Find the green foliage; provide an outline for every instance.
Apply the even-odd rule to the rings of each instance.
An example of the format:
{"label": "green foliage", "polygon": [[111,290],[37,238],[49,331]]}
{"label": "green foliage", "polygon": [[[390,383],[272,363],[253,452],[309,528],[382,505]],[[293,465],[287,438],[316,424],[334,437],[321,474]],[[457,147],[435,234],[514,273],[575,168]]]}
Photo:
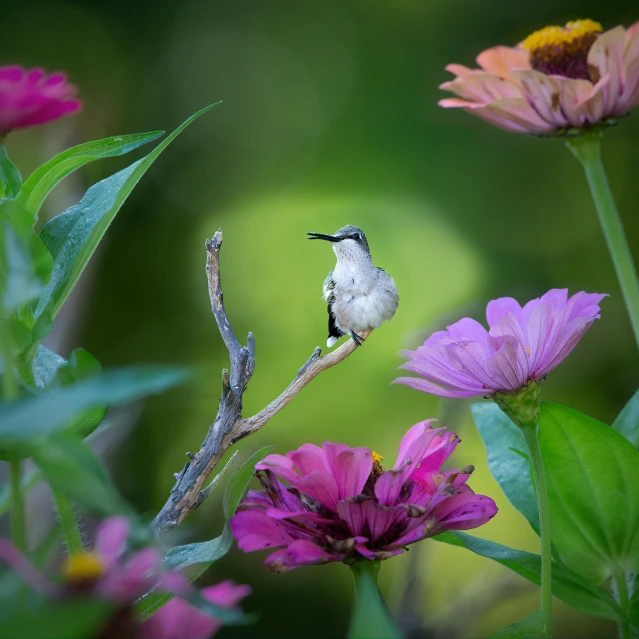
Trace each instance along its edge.
{"label": "green foliage", "polygon": [[[175,547],[168,551],[164,559],[166,567],[175,570],[187,570],[187,576],[193,582],[213,563],[228,553],[232,544],[233,538],[229,522],[236,510],[247,489],[254,472],[254,467],[272,450],[273,446],[267,446],[258,450],[242,464],[228,480],[225,490],[223,504],[225,519],[224,529],[221,535],[207,542],[189,544]],[[145,619],[173,598],[169,593],[154,593],[142,598],[137,607],[139,612]]]}
{"label": "green foliage", "polygon": [[380,594],[377,583],[377,574],[379,570],[379,562],[373,562],[366,560],[361,560],[350,566],[354,581],[356,597],[349,627],[348,639],[401,639],[401,635]]}
{"label": "green foliage", "polygon": [[489,468],[510,502],[528,521],[538,534],[539,528],[539,516],[525,439],[522,432],[494,402],[481,402],[472,405],[472,416],[486,447]]}
{"label": "green foliage", "polygon": [[[576,609],[591,615],[608,619],[617,619],[621,614],[619,607],[607,590],[585,579],[566,566],[558,562],[553,562],[552,571],[552,590],[554,596]],[[540,585],[541,569],[541,561],[539,555],[513,549],[497,543],[475,537],[462,532],[450,531],[433,537],[438,541],[465,548],[479,555],[496,561],[537,585]]]}
{"label": "green foliage", "polygon": [[214,106],[212,105],[201,110],[192,116],[171,134],[148,155],[125,169],[91,187],[79,203],[73,206],[47,223],[40,232],[40,236],[54,259],[54,268],[52,276],[38,303],[35,312],[36,317],[46,311],[54,318],[80,276],[115,216],[133,189],[154,161],[169,144],[191,123]]}
{"label": "green foliage", "polygon": [[[36,218],[40,208],[46,197],[62,179],[89,162],[96,160],[125,154],[163,135],[163,130],[154,132],[110,137],[105,139],[84,143],[68,149],[58,154],[34,171],[25,182],[21,189],[14,190],[13,194],[21,205]],[[0,168],[2,163],[0,155]]]}
{"label": "green foliage", "polygon": [[0,198],[15,198],[22,186],[22,179],[19,171],[15,165],[8,158],[4,145],[0,144]]}
{"label": "green foliage", "polygon": [[637,390],[624,407],[612,425],[613,429],[626,438],[635,448],[639,448],[639,390]]}
{"label": "green foliage", "polygon": [[549,504],[552,518],[552,542],[558,557],[574,571],[599,584],[614,572],[639,571],[639,451],[623,437],[610,427],[586,415],[560,404],[542,402],[539,435],[548,487]]}
{"label": "green foliage", "polygon": [[5,316],[28,304],[39,296],[50,277],[53,267],[52,258],[42,241],[32,230],[33,220],[29,213],[13,200],[0,201],[0,308]]}
{"label": "green foliage", "polygon": [[109,371],[96,375],[70,386],[60,388],[0,406],[0,443],[5,446],[64,430],[70,421],[83,411],[104,405],[119,404],[138,399],[144,396],[161,392],[184,381],[187,376],[184,370],[172,368],[148,367],[138,366]]}
{"label": "green foliage", "polygon": [[490,637],[489,639],[533,639],[539,636],[543,631],[546,625],[547,620],[544,612],[540,610],[536,610],[520,621],[510,625]]}
{"label": "green foliage", "polygon": [[0,612],[0,639],[61,639],[85,639],[89,637],[97,636],[98,631],[113,611],[108,603],[79,598],[74,600],[49,602],[43,601],[38,601],[36,606],[30,606],[25,603],[17,606],[3,606]]}
{"label": "green foliage", "polygon": [[69,497],[89,511],[104,516],[120,513],[132,513],[110,481],[100,460],[87,446],[75,436],[67,433],[60,433],[44,440],[30,443],[28,447],[35,462],[52,487]]}

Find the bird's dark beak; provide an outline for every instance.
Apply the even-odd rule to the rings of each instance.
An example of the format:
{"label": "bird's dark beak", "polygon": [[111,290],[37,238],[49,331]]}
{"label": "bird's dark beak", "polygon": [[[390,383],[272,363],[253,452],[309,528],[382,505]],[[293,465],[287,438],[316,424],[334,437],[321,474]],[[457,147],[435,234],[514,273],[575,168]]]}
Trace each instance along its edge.
{"label": "bird's dark beak", "polygon": [[332,242],[337,242],[341,241],[341,238],[325,234],[313,233],[307,233],[309,237],[306,239],[313,240],[324,240]]}

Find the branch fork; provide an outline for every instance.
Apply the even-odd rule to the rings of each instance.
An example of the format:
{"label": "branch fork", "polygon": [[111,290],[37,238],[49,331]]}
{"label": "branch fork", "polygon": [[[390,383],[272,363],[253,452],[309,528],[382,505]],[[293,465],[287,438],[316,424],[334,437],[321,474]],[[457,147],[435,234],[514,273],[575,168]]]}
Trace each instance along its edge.
{"label": "branch fork", "polygon": [[[166,502],[151,524],[153,534],[160,535],[179,525],[187,515],[198,507],[210,493],[210,486],[205,488],[207,478],[230,447],[245,437],[259,430],[299,394],[308,383],[323,371],[345,360],[358,346],[350,339],[339,348],[322,357],[320,347],[315,348],[312,354],[299,370],[287,388],[263,409],[249,418],[242,418],[242,398],[255,369],[255,342],[253,334],[249,332],[246,346],[241,345],[234,333],[226,312],[221,284],[219,255],[223,239],[222,231],[218,230],[212,239],[206,241],[206,270],[211,308],[229,355],[231,370],[222,370],[222,391],[216,416],[197,454],[187,453],[189,458],[181,472],[175,474],[176,481]],[[361,337],[365,339],[373,329],[361,332]]]}

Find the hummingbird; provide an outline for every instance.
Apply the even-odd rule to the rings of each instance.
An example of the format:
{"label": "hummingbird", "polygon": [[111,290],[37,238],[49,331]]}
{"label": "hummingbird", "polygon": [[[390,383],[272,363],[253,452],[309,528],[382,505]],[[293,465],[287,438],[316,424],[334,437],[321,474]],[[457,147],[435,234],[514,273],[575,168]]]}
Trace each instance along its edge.
{"label": "hummingbird", "polygon": [[327,346],[332,347],[341,336],[349,334],[359,347],[364,339],[358,334],[368,329],[378,328],[384,321],[392,318],[396,311],[399,301],[397,289],[392,277],[381,268],[374,266],[365,234],[359,227],[349,225],[341,228],[333,235],[310,233],[308,239],[328,241],[332,243],[337,260],[336,266],[328,275],[323,285],[323,296],[328,305],[328,333]]}

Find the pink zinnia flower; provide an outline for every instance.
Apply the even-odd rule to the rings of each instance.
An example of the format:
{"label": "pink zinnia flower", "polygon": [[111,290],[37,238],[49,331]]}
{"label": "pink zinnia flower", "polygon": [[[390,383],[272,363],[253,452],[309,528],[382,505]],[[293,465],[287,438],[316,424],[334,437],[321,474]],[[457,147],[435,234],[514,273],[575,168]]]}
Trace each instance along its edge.
{"label": "pink zinnia flower", "polygon": [[250,491],[231,520],[231,526],[240,548],[246,552],[279,548],[264,560],[272,571],[281,572],[303,565],[362,559],[381,560],[402,553],[407,545],[447,530],[464,530],[482,525],[496,514],[497,508],[493,500],[483,495],[477,495],[465,484],[474,467],[469,466],[460,470],[442,471],[441,467],[460,441],[455,434],[445,432],[444,428],[431,428],[431,419],[412,426],[403,438],[395,467],[391,470],[383,470],[380,456],[366,448],[352,448],[343,444],[325,442],[322,447],[308,443],[285,455],[271,454],[256,466],[263,491]]}
{"label": "pink zinnia flower", "polygon": [[619,26],[603,33],[601,25],[591,20],[568,22],[567,27],[552,26],[533,33],[516,47],[498,46],[482,52],[476,59],[481,69],[471,69],[455,63],[445,68],[458,77],[443,84],[439,87],[460,97],[441,100],[439,104],[444,107],[461,108],[501,128],[511,131],[538,134],[562,133],[571,128],[584,128],[626,114],[639,104],[639,21],[627,29]]}
{"label": "pink zinnia flower", "polygon": [[145,548],[129,556],[125,556],[130,527],[128,520],[120,515],[108,519],[101,523],[97,530],[93,551],[73,555],[66,561],[65,574],[67,583],[71,588],[91,593],[98,597],[107,599],[119,604],[131,603],[152,589],[164,590],[179,595],[187,595],[191,590],[191,586],[181,574],[164,570],[162,566],[162,556],[158,550],[151,547]]}
{"label": "pink zinnia flower", "polygon": [[27,70],[19,66],[2,66],[0,70],[0,138],[13,129],[23,128],[45,123],[78,112],[82,103],[74,97],[77,91],[75,86],[67,82],[65,73],[55,72],[47,76],[43,70],[38,68]]}
{"label": "pink zinnia flower", "polygon": [[568,356],[599,315],[599,302],[608,295],[579,292],[568,299],[566,289],[552,289],[540,298],[530,301],[522,308],[516,300],[507,297],[494,300],[487,305],[486,314],[489,330],[473,319],[464,318],[442,331],[436,332],[417,350],[401,352],[409,361],[401,367],[421,377],[401,377],[394,381],[425,392],[445,397],[469,397],[490,395],[499,392],[511,392],[520,390],[530,382],[542,378]]}
{"label": "pink zinnia flower", "polygon": [[[142,623],[140,635],[140,639],[209,639],[221,628],[222,622],[197,609],[182,599],[174,598]],[[249,585],[237,585],[230,581],[226,581],[200,590],[200,594],[210,602],[224,608],[233,608],[245,597],[252,593]]]}

